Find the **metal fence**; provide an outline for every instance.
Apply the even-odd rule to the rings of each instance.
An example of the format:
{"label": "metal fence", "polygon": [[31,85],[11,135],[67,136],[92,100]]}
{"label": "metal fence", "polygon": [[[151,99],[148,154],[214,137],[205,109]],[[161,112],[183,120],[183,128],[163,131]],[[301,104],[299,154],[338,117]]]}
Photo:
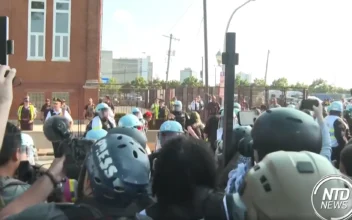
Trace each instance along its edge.
{"label": "metal fence", "polygon": [[263,105],[269,106],[271,98],[276,98],[278,102],[281,106],[286,106],[290,104],[297,104],[301,100],[306,98],[308,94],[307,88],[292,88],[286,87],[282,88],[274,87],[252,86],[241,86],[236,89],[238,97],[238,101],[243,103],[244,99],[248,104],[249,108],[255,107],[259,107]]}
{"label": "metal fence", "polygon": [[[206,105],[207,104],[211,96],[215,96],[220,104],[222,101],[222,97],[219,96],[219,92],[223,91],[223,87],[208,87],[208,91],[206,87],[188,87],[166,88],[162,89],[156,88],[124,88],[123,85],[111,85],[111,83],[108,87],[104,85],[100,86],[99,93],[99,97],[109,96],[115,106],[119,106],[115,112],[120,112],[124,113],[131,112],[132,107],[139,107],[143,112],[150,108],[156,99],[163,100],[169,109],[172,109],[171,102],[173,97],[175,97],[183,103],[183,111],[189,111],[188,107],[194,99],[195,97],[200,96]],[[206,118],[204,110],[201,114],[202,119]]]}
{"label": "metal fence", "polygon": [[[199,87],[195,88],[191,87],[182,87],[162,89],[154,88],[123,88],[123,86],[117,84],[115,85],[110,85],[107,87],[101,86],[99,90],[99,96],[102,97],[109,95],[115,106],[134,106],[142,108],[149,108],[153,104],[156,99],[164,100],[166,104],[170,107],[170,102],[174,96],[183,103],[184,110],[186,111],[187,106],[193,101],[196,96],[200,96],[204,102],[210,99],[210,96],[216,96],[219,102],[221,103],[221,98],[219,94],[221,87],[209,87],[208,90],[204,87]],[[115,88],[111,87],[115,86]]]}

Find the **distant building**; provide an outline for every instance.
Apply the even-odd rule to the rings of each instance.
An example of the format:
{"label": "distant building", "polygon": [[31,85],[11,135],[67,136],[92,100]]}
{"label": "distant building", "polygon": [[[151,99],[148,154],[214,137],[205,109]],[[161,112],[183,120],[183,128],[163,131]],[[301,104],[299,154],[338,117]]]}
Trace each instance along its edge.
{"label": "distant building", "polygon": [[242,80],[246,80],[250,83],[252,83],[252,75],[250,74],[242,73],[238,73],[238,74],[241,78]]}
{"label": "distant building", "polygon": [[113,52],[111,51],[101,51],[101,71],[100,69],[101,77],[104,78],[112,78],[113,60]]}
{"label": "distant building", "polygon": [[130,82],[136,79],[136,77],[142,77],[147,81],[152,81],[153,75],[153,63],[151,62],[151,58],[152,57],[148,56],[144,58],[125,58],[113,59],[112,62],[112,77],[116,79],[117,83],[121,84],[125,83]]}
{"label": "distant building", "polygon": [[180,81],[181,83],[187,78],[191,76],[192,76],[198,79],[198,75],[199,76],[197,72],[194,71],[190,68],[185,68],[185,69],[180,71]]}

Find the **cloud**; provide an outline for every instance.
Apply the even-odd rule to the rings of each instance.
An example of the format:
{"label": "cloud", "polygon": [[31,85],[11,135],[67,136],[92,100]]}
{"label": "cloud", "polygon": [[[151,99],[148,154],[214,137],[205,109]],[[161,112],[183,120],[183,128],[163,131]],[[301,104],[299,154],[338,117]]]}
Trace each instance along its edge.
{"label": "cloud", "polygon": [[117,9],[119,10],[116,10],[113,16],[113,18],[117,23],[124,24],[129,24],[133,23],[133,17],[128,11],[124,10],[123,10]]}

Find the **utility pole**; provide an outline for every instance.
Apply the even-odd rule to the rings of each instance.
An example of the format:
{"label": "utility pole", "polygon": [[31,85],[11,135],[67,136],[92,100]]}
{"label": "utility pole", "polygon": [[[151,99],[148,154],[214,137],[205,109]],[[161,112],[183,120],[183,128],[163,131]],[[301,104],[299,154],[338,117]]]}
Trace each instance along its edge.
{"label": "utility pole", "polygon": [[166,82],[168,82],[169,72],[170,62],[171,54],[172,42],[173,40],[178,41],[180,41],[180,39],[174,38],[172,34],[168,35],[170,36],[163,35],[164,37],[169,38],[169,42],[168,57],[167,63],[166,76]]}
{"label": "utility pole", "polygon": [[[208,43],[207,26],[207,0],[203,0],[203,15],[204,21],[203,19],[204,27],[204,51],[205,71],[205,79],[206,93],[208,93],[209,84],[208,77],[209,79],[208,62]],[[208,100],[208,99],[209,98],[205,99]]]}
{"label": "utility pole", "polygon": [[270,50],[268,50],[267,55],[266,67],[265,71],[265,75],[264,79],[265,83],[265,87],[267,84],[267,75],[269,60]]}
{"label": "utility pole", "polygon": [[204,71],[203,67],[204,67],[203,57],[201,57],[201,67],[202,65],[201,70],[201,78],[204,84]]}

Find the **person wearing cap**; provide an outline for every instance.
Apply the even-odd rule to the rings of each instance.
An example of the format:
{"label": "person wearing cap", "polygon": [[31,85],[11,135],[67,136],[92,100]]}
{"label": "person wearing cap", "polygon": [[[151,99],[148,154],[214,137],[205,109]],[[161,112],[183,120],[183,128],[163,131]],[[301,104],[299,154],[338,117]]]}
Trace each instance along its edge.
{"label": "person wearing cap", "polygon": [[63,116],[69,121],[70,125],[71,127],[73,123],[73,120],[70,114],[62,107],[62,103],[63,103],[61,99],[59,98],[53,98],[53,107],[48,113],[45,120],[46,120],[52,116],[57,115]]}
{"label": "person wearing cap", "polygon": [[18,127],[22,130],[28,130],[32,131],[33,129],[33,124],[34,120],[36,117],[36,111],[35,106],[29,103],[29,98],[28,96],[24,98],[23,103],[23,104],[19,106],[17,113],[18,117]]}
{"label": "person wearing cap", "polygon": [[329,110],[329,115],[325,117],[325,122],[329,130],[331,141],[332,152],[332,156],[331,157],[332,161],[336,160],[336,166],[338,167],[340,163],[340,154],[342,149],[344,148],[348,141],[349,133],[349,128],[342,118],[343,110],[343,103],[340,101],[335,101],[331,103]]}

